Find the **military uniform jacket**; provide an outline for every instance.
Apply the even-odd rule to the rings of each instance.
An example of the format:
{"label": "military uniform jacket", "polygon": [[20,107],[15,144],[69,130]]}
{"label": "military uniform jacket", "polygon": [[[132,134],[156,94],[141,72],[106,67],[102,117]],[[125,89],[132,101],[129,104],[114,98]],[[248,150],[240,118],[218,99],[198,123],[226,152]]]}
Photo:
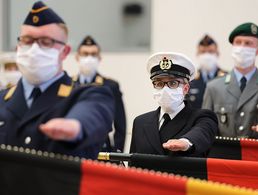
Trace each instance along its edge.
{"label": "military uniform jacket", "polygon": [[[130,149],[130,153],[134,153],[155,154],[162,155],[167,154],[173,156],[206,156],[206,152],[211,146],[217,134],[218,128],[217,119],[216,115],[212,111],[199,109],[192,109],[187,103],[185,108],[177,114],[175,118],[168,122],[164,129],[161,130],[165,132],[159,132],[159,119],[160,107],[156,110],[139,116],[135,118],[133,125],[132,137]],[[162,144],[171,139],[178,139],[180,138],[187,138],[194,145],[191,149],[185,152],[174,152],[163,149]]]}
{"label": "military uniform jacket", "polygon": [[[203,79],[202,74],[201,76],[201,71],[199,70],[195,79],[194,80],[190,82],[190,89],[188,97],[189,101],[190,101],[193,108],[201,108],[202,106],[203,98],[206,87],[206,83]],[[227,73],[226,72],[220,69],[218,69],[215,74],[214,76],[215,76],[214,78],[223,76]]]}
{"label": "military uniform jacket", "polygon": [[223,77],[214,80],[208,83],[204,97],[203,107],[214,111],[217,115],[219,122],[220,136],[239,137],[243,137],[258,138],[258,133],[251,130],[251,126],[258,124],[258,72],[257,70],[247,84],[243,92],[241,93],[239,85],[233,71],[229,74]]}
{"label": "military uniform jacket", "polygon": [[[119,88],[119,83],[111,79],[108,79],[99,74],[96,74],[92,82],[93,83],[104,86],[109,87],[113,93],[115,104],[114,119],[113,123],[114,131],[114,146],[111,146],[111,142],[108,136],[105,145],[102,150],[102,151],[113,152],[111,151],[116,151],[118,149],[123,152],[124,147],[126,132],[126,119],[124,106],[122,98],[122,94]],[[74,78],[76,85],[80,85],[79,79],[79,75]]]}
{"label": "military uniform jacket", "polygon": [[[55,82],[44,92],[41,95],[29,109],[25,101],[22,82],[19,81],[16,88],[12,88],[9,90],[2,91],[0,94],[0,144],[6,144],[20,147],[31,148],[38,150],[77,156],[88,158],[96,159],[100,148],[103,143],[108,132],[112,127],[114,105],[111,90],[104,87],[97,87],[91,86],[78,88],[70,93],[72,83],[72,79],[66,74]],[[83,135],[83,139],[71,141],[53,141],[38,130],[39,125],[48,121],[48,120],[57,117],[72,118],[80,121]]]}

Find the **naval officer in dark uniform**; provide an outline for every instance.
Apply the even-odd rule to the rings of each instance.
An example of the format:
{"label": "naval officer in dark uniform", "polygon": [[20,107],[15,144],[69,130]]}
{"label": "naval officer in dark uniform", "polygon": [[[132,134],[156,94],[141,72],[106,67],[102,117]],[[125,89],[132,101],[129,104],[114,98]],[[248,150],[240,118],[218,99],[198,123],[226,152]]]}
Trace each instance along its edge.
{"label": "naval officer in dark uniform", "polygon": [[74,77],[77,85],[96,84],[109,87],[112,91],[114,96],[115,106],[114,118],[113,125],[113,132],[111,132],[103,146],[102,151],[108,152],[112,152],[123,151],[124,147],[126,132],[126,119],[124,105],[121,92],[119,87],[119,83],[113,79],[107,78],[102,75],[98,72],[98,68],[100,64],[101,58],[101,51],[100,47],[94,39],[90,36],[86,36],[82,41],[77,50],[76,59],[79,64],[79,74]]}
{"label": "naval officer in dark uniform", "polygon": [[217,44],[209,35],[205,35],[200,41],[197,48],[197,57],[200,68],[198,70],[194,80],[190,83],[190,89],[188,99],[190,100],[192,107],[197,108],[201,108],[204,94],[207,82],[208,82],[217,77],[219,77],[224,76],[226,72],[219,67],[218,65],[218,61],[219,53]]}
{"label": "naval officer in dark uniform", "polygon": [[17,64],[22,74],[22,78],[17,85],[0,93],[0,144],[6,144],[21,147],[88,158],[96,159],[99,151],[104,142],[107,135],[112,126],[114,107],[113,99],[111,91],[107,88],[98,86],[90,86],[73,90],[74,84],[72,80],[62,69],[62,62],[70,52],[70,47],[67,43],[68,31],[64,21],[50,8],[42,2],[36,2],[26,18],[21,28],[21,32],[18,38],[17,53]]}
{"label": "naval officer in dark uniform", "polygon": [[217,134],[218,128],[218,122],[215,113],[209,110],[195,109],[191,108],[188,103],[184,101],[184,97],[188,92],[190,87],[189,83],[194,77],[194,64],[185,55],[178,53],[167,52],[169,53],[156,53],[149,58],[147,67],[154,89],[153,96],[159,105],[158,109],[141,115],[135,118],[133,125],[130,153],[136,153],[155,154],[177,156],[205,156],[207,151],[211,146]]}

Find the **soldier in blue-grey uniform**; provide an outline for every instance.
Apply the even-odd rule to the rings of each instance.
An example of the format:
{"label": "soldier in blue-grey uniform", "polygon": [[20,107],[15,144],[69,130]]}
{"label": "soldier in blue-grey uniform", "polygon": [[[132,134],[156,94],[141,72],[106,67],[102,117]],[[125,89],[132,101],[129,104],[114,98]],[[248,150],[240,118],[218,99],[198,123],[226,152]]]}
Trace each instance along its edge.
{"label": "soldier in blue-grey uniform", "polygon": [[256,24],[252,23],[245,23],[236,27],[231,33],[229,37],[229,41],[232,45],[232,55],[234,62],[234,68],[230,73],[223,77],[214,80],[208,83],[204,97],[203,108],[211,109],[216,113],[219,120],[220,136],[258,138],[258,133],[252,130],[258,122],[258,71],[255,65],[255,60],[258,53],[258,28]]}
{"label": "soldier in blue-grey uniform", "polygon": [[192,107],[197,108],[201,108],[203,99],[203,97],[207,82],[208,82],[214,79],[214,78],[224,76],[226,72],[219,67],[218,62],[219,52],[217,44],[209,35],[205,35],[200,41],[197,48],[197,57],[200,68],[198,70],[194,80],[190,83],[191,89],[190,87],[189,95],[186,97],[190,100]]}
{"label": "soldier in blue-grey uniform", "polygon": [[67,43],[68,31],[66,24],[53,10],[40,1],[35,3],[22,25],[17,47],[17,64],[23,76],[17,85],[0,93],[0,144],[7,144],[9,145],[51,152],[96,159],[99,151],[104,142],[107,135],[112,126],[114,107],[113,97],[110,89],[100,86],[90,86],[74,89],[74,84],[71,78],[62,70],[62,62],[70,52],[70,47]]}
{"label": "soldier in blue-grey uniform", "polygon": [[86,36],[82,41],[79,46],[77,50],[76,59],[79,65],[79,74],[73,77],[77,85],[85,85],[94,83],[100,85],[109,87],[112,91],[114,96],[115,106],[114,119],[113,126],[113,130],[107,138],[106,142],[103,146],[102,151],[109,152],[123,151],[124,147],[126,132],[126,119],[124,105],[122,98],[122,94],[120,90],[119,83],[112,79],[105,77],[98,72],[98,68],[100,64],[101,58],[101,49],[99,45],[91,36]]}
{"label": "soldier in blue-grey uniform", "polygon": [[141,115],[135,118],[133,125],[130,153],[137,153],[154,154],[176,156],[206,156],[208,150],[211,146],[217,134],[218,128],[218,122],[215,113],[209,110],[192,108],[190,104],[186,101],[184,101],[184,97],[188,92],[190,87],[189,83],[194,77],[195,69],[193,64],[189,58],[181,53],[170,52],[154,53],[149,59],[147,63],[147,67],[153,87],[153,94],[154,100],[158,103],[159,107],[155,110]]}

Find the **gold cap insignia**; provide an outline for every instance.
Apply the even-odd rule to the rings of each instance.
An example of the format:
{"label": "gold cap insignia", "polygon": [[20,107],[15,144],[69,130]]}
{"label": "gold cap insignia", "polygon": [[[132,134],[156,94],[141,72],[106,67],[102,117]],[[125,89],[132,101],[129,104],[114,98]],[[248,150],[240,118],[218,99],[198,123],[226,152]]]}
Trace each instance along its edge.
{"label": "gold cap insignia", "polygon": [[159,66],[160,64],[160,68],[163,70],[166,69],[170,69],[172,64],[172,61],[167,59],[165,56],[161,62],[160,60]]}
{"label": "gold cap insignia", "polygon": [[35,15],[34,15],[32,19],[33,20],[33,24],[34,22],[35,24],[39,22],[39,17]]}
{"label": "gold cap insignia", "polygon": [[72,90],[72,86],[68,85],[61,84],[59,88],[58,93],[57,95],[61,97],[68,97],[70,94]]}
{"label": "gold cap insignia", "polygon": [[256,35],[257,33],[257,28],[253,23],[251,26],[251,30],[252,34]]}

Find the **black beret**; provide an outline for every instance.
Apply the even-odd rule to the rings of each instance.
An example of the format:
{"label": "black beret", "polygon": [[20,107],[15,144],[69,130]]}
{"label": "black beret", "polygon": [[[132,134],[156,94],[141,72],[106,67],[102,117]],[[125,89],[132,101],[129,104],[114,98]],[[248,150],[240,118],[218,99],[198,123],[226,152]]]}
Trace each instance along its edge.
{"label": "black beret", "polygon": [[98,45],[94,39],[90,36],[86,36],[82,41],[80,44],[80,46],[84,45],[91,46],[95,45],[98,46]]}
{"label": "black beret", "polygon": [[233,43],[233,41],[235,37],[240,35],[243,36],[250,36],[258,38],[258,28],[256,24],[252,23],[245,23],[243,24],[242,24],[236,27],[231,33],[229,37],[229,42],[232,43]]}
{"label": "black beret", "polygon": [[207,34],[200,40],[199,45],[200,46],[208,46],[213,44],[217,45],[215,41],[208,35]]}
{"label": "black beret", "polygon": [[53,10],[40,1],[36,2],[35,2],[31,10],[27,16],[23,24],[35,26],[41,26],[54,23],[61,23],[65,24],[65,23],[61,17],[56,14]]}

